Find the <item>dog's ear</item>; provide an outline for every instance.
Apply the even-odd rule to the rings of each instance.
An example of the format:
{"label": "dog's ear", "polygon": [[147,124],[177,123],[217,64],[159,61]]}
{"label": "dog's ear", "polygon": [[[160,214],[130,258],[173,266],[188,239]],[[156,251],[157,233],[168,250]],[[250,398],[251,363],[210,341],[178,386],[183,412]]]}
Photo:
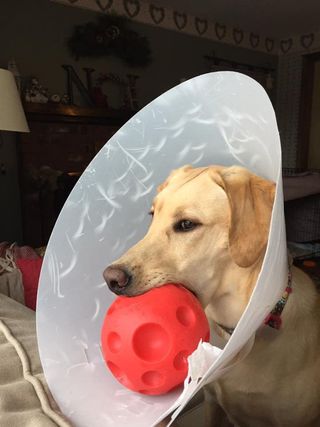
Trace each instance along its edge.
{"label": "dog's ear", "polygon": [[229,232],[229,247],[230,253],[234,261],[241,267],[247,267],[255,263],[264,252],[267,244],[275,191],[275,184],[272,182],[257,176],[253,174],[246,169],[241,167],[234,166],[229,168],[223,168],[219,172],[222,181],[222,185],[228,197],[231,209],[231,222]]}
{"label": "dog's ear", "polygon": [[185,173],[189,171],[194,168],[190,165],[186,165],[182,167],[174,170],[173,170],[168,177],[163,183],[158,186],[157,191],[158,193],[168,186],[171,181],[176,178],[180,175]]}

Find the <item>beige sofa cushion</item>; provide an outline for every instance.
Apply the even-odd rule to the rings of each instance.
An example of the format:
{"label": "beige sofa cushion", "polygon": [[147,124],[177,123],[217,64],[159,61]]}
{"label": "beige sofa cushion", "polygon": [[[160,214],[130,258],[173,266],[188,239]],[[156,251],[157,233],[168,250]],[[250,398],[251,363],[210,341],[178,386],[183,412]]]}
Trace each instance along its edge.
{"label": "beige sofa cushion", "polygon": [[46,385],[39,357],[36,336],[35,313],[23,305],[0,293],[0,427],[70,427],[71,425],[60,413]]}

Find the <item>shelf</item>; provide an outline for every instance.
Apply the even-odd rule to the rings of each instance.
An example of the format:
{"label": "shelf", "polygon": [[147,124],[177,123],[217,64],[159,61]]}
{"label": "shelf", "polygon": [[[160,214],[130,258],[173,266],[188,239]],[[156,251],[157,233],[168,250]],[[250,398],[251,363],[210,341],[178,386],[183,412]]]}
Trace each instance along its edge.
{"label": "shelf", "polygon": [[90,123],[119,125],[123,124],[136,113],[130,110],[118,110],[100,107],[82,106],[48,103],[44,104],[38,103],[30,103],[24,103],[24,109],[28,120],[32,121],[59,122]]}

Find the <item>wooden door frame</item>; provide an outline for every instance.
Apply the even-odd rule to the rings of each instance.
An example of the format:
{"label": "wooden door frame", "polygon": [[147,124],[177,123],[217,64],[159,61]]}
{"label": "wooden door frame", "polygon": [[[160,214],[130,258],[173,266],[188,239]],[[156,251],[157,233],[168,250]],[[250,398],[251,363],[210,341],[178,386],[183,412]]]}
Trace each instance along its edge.
{"label": "wooden door frame", "polygon": [[315,63],[320,60],[320,52],[319,52],[307,55],[303,55],[302,75],[301,84],[301,92],[300,105],[298,129],[298,143],[296,164],[297,168],[308,169],[308,164],[309,144],[311,123],[314,80]]}

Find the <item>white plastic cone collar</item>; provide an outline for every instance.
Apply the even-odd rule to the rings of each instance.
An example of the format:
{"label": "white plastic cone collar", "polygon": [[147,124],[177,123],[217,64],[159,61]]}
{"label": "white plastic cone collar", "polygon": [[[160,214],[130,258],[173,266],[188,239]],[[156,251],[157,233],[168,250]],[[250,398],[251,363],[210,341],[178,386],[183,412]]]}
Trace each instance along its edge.
{"label": "white plastic cone collar", "polygon": [[[286,285],[287,269],[281,174],[281,149],[274,111],[265,91],[257,82],[241,74],[230,72],[208,73],[187,81],[163,94],[144,108],[125,124],[106,144],[86,169],[71,193],[58,219],[48,245],[41,274],[37,310],[37,328],[41,360],[47,381],[55,399],[66,416],[78,427],[101,427],[112,426],[151,427],[173,407],[182,407],[199,387],[210,378],[216,378],[224,372],[233,356],[240,350],[260,325],[279,297]],[[148,212],[158,184],[162,182],[172,170],[185,164],[204,166],[212,164],[241,165],[260,175],[277,182],[277,187],[267,251],[261,272],[249,304],[228,344],[223,350],[204,344],[195,354],[190,370],[193,379],[181,396],[181,391],[158,397],[140,395],[123,388],[105,368],[100,349],[100,330],[106,310],[114,298],[103,283],[102,274],[104,268],[140,239],[145,233],[149,224]],[[203,377],[202,383],[196,385],[198,377]]]}

